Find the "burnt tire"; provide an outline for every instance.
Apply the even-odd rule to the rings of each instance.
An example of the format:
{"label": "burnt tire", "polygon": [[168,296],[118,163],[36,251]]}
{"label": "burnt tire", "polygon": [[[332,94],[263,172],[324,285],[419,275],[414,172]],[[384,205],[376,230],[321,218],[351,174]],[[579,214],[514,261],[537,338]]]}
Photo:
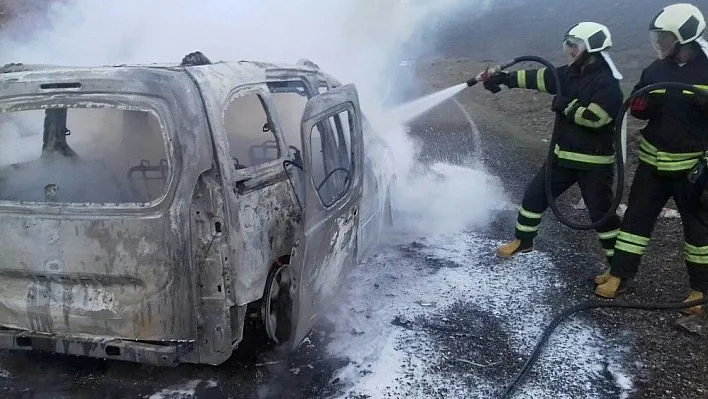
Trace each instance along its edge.
{"label": "burnt tire", "polygon": [[267,278],[265,290],[261,308],[261,317],[264,324],[268,337],[277,344],[281,344],[289,340],[292,330],[292,320],[293,302],[290,293],[291,280],[289,275],[290,269],[288,264],[282,264],[272,266]]}

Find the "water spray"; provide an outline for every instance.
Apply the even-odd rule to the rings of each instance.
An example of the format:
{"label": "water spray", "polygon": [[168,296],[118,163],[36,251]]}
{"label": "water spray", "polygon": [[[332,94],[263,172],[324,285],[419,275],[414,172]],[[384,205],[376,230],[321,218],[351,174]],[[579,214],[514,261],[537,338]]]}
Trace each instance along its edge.
{"label": "water spray", "polygon": [[516,61],[510,63],[489,68],[475,77],[463,83],[450,87],[403,104],[387,112],[386,117],[394,123],[405,123],[451,98],[460,92],[467,88],[475,85],[479,82],[483,82],[490,76],[502,70],[514,65]]}
{"label": "water spray", "polygon": [[394,108],[386,112],[386,119],[393,124],[401,124],[407,122],[451,98],[468,87],[466,83],[462,83],[448,88],[405,103]]}

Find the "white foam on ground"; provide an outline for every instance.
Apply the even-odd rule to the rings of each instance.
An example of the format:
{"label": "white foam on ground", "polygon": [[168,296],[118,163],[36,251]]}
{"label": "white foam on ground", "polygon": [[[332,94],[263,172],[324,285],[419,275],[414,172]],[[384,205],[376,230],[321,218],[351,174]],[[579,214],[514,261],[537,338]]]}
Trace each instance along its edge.
{"label": "white foam on ground", "polygon": [[633,392],[634,386],[631,377],[623,369],[618,363],[614,362],[608,365],[608,370],[614,378],[615,383],[621,390],[620,399],[624,399],[629,398],[629,393]]}
{"label": "white foam on ground", "polygon": [[[197,386],[205,381],[199,380],[191,380],[183,384],[163,389],[160,391],[149,396],[148,399],[190,399],[195,398]],[[209,380],[204,388],[212,388],[217,386],[216,382]]]}
{"label": "white foam on ground", "polygon": [[[440,353],[426,332],[392,325],[391,321],[398,316],[410,322],[417,316],[444,316],[446,309],[459,300],[470,302],[482,310],[498,317],[504,329],[511,337],[509,344],[526,358],[541,332],[553,316],[541,300],[541,294],[565,288],[552,261],[542,253],[536,252],[503,263],[493,258],[494,248],[501,243],[478,233],[451,233],[432,236],[418,242],[423,245],[408,254],[391,248],[360,265],[349,278],[351,282],[340,302],[345,303],[333,317],[337,324],[337,335],[327,349],[333,356],[350,358],[351,364],[339,372],[338,377],[349,385],[342,398],[367,395],[373,398],[386,397],[426,398],[437,395],[454,398],[495,397],[504,389],[475,373],[475,366],[469,366],[469,378],[475,383],[460,383],[460,374],[450,375],[436,371],[433,366],[445,355]],[[601,375],[603,362],[611,365],[615,383],[625,392],[631,391],[632,383],[622,366],[624,354],[614,352],[607,354],[601,333],[585,322],[572,319],[560,326],[552,336],[534,369],[519,393],[521,397],[550,398],[564,397],[569,392],[579,392],[586,397],[600,397],[601,393],[592,385]],[[433,268],[445,261],[451,267]]]}
{"label": "white foam on ground", "polygon": [[546,383],[568,382],[568,392],[558,392],[559,397],[575,397],[602,398],[607,397],[607,393],[599,391],[592,384],[592,379],[606,379],[618,392],[621,397],[627,397],[634,387],[630,377],[624,367],[629,361],[623,348],[617,348],[607,343],[601,331],[587,321],[574,316],[560,325],[549,339],[535,367],[537,377],[530,379],[525,388],[519,390],[527,396],[535,398],[539,389],[548,389]]}

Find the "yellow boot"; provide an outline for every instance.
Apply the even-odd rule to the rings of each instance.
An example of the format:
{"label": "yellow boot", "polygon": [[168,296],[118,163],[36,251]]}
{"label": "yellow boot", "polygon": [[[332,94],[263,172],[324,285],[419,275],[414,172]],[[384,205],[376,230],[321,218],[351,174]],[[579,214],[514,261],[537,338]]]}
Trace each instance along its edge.
{"label": "yellow boot", "polygon": [[[701,291],[691,290],[688,297],[684,302],[690,302],[703,299],[704,295]],[[700,313],[702,309],[702,305],[698,305],[690,308],[685,308],[680,310],[681,313],[688,315],[694,315]]]}
{"label": "yellow boot", "polygon": [[604,284],[612,277],[610,273],[610,269],[608,268],[604,273],[595,277],[594,281],[596,285],[600,285]]}
{"label": "yellow boot", "polygon": [[513,241],[505,244],[497,248],[497,255],[502,258],[509,258],[519,253],[524,253],[529,252],[533,250],[533,241],[527,242],[523,242],[517,239]]}
{"label": "yellow boot", "polygon": [[618,277],[612,276],[609,272],[606,281],[596,287],[595,292],[598,295],[605,298],[611,299],[615,298],[616,294],[623,291],[625,287],[622,287],[622,280]]}

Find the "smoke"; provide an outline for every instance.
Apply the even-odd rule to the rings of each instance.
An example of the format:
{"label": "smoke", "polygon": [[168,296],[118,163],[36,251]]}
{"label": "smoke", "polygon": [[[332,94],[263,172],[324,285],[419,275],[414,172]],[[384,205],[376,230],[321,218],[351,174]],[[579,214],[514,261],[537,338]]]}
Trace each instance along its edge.
{"label": "smoke", "polygon": [[[126,0],[109,2],[90,0],[55,0],[43,12],[9,25],[10,33],[0,39],[0,61],[68,65],[109,65],[129,63],[176,63],[187,53],[198,50],[214,61],[254,60],[293,63],[302,58],[310,59],[344,83],[355,83],[359,90],[362,107],[374,128],[393,150],[393,159],[380,159],[381,166],[390,161],[398,177],[399,193],[396,208],[405,215],[416,215],[422,226],[434,224],[457,229],[467,223],[483,223],[490,211],[487,201],[472,212],[454,212],[464,204],[435,195],[457,192],[459,198],[461,188],[468,188],[474,197],[496,200],[499,196],[495,189],[490,192],[488,178],[481,171],[439,165],[436,170],[415,170],[420,149],[404,126],[387,123],[382,109],[383,97],[393,91],[391,83],[404,49],[406,58],[413,58],[433,45],[429,27],[463,7],[477,7],[480,12],[489,7],[490,0],[300,0],[244,0],[237,2],[222,0]],[[44,5],[48,1],[34,0],[27,3]],[[428,209],[427,203],[437,208]]]}
{"label": "smoke", "polygon": [[444,14],[463,0],[412,1],[390,0],[341,0],[337,1],[319,0],[298,1],[274,0],[232,2],[224,0],[169,0],[102,2],[87,0],[53,1],[43,17],[44,27],[28,32],[23,30],[28,18],[23,19],[22,26],[10,25],[11,29],[24,32],[19,39],[15,35],[0,42],[0,56],[4,62],[45,63],[72,65],[175,62],[191,51],[200,50],[213,60],[257,60],[294,63],[298,59],[305,57],[334,73],[343,81],[354,81],[365,91],[381,83],[381,74],[391,60],[389,56],[405,42],[415,37],[420,22]]}

